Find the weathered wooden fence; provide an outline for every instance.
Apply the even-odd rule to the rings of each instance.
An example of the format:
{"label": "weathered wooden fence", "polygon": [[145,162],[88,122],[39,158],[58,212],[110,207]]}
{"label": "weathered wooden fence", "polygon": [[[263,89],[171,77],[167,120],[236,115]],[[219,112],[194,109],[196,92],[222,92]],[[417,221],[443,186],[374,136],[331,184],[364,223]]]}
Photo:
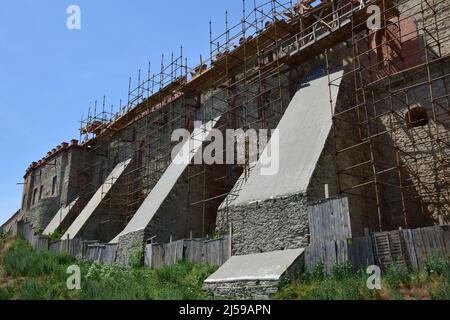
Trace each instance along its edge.
{"label": "weathered wooden fence", "polygon": [[354,271],[365,265],[370,265],[374,264],[374,257],[372,247],[372,242],[371,237],[363,237],[359,238],[321,242],[317,244],[309,246],[305,248],[305,268],[310,271],[320,264],[324,266],[324,271],[328,274],[332,273],[334,265],[350,262]]}
{"label": "weathered wooden fence", "polygon": [[146,266],[150,268],[156,269],[174,264],[178,261],[183,260],[214,265],[222,265],[229,257],[229,236],[225,236],[216,240],[185,239],[163,244],[148,244],[146,245],[144,262]]}
{"label": "weathered wooden fence", "polygon": [[86,260],[99,262],[105,264],[113,264],[115,261],[117,250],[117,244],[88,244],[87,247],[85,257]]}
{"label": "weathered wooden fence", "polygon": [[414,269],[424,270],[423,269],[426,260],[438,256],[450,255],[450,226],[434,226],[436,227],[421,228],[417,229],[401,230],[401,234],[404,240],[406,255],[409,265]]}
{"label": "weathered wooden fence", "polygon": [[[148,244],[145,248],[144,261],[146,266],[155,269],[174,264],[178,261],[184,260],[214,265],[222,265],[229,257],[229,237],[226,236],[219,239],[211,240],[189,239],[181,240],[163,244]],[[45,236],[37,235],[28,222],[20,222],[17,227],[18,234],[23,236],[36,250],[48,250],[56,252],[65,252],[75,257],[91,261],[95,261],[107,264],[111,264],[115,262],[117,251],[117,244],[102,244],[97,241],[83,241],[80,239],[68,239],[51,241]]]}
{"label": "weathered wooden fence", "polygon": [[314,205],[308,206],[308,219],[310,231],[310,243],[313,245],[324,242],[352,238],[350,219],[348,201],[347,197],[341,198],[332,198],[324,200]]}
{"label": "weathered wooden fence", "polygon": [[[392,262],[402,263],[414,269],[422,270],[427,260],[437,256],[450,256],[450,226],[436,226],[423,228],[374,233],[365,237],[345,239],[339,238],[345,235],[346,223],[340,224],[336,222],[335,226],[340,225],[337,236],[333,236],[329,233],[325,233],[325,241],[315,236],[316,241],[304,249],[305,264],[306,270],[313,270],[318,264],[322,264],[327,274],[331,274],[335,265],[350,262],[354,271],[362,267],[374,264],[379,265],[384,271]],[[164,244],[147,244],[145,248],[144,260],[147,267],[156,269],[174,264],[178,261],[183,260],[214,265],[221,265],[230,258],[231,247],[229,235],[214,240],[186,239]],[[47,237],[37,235],[27,222],[19,222],[17,226],[17,233],[22,236],[37,250],[48,250],[58,252],[65,252],[76,257],[91,261],[96,261],[106,264],[114,263],[117,252],[117,245],[107,244],[101,244],[96,241],[83,241],[79,239],[49,241]]]}
{"label": "weathered wooden fence", "polygon": [[305,250],[305,266],[307,270],[311,271],[320,263],[327,274],[331,274],[333,270],[333,266],[348,261],[352,264],[354,271],[362,267],[375,264],[380,266],[385,271],[393,262],[402,263],[414,269],[423,269],[425,262],[429,259],[438,256],[448,256],[450,253],[450,226],[434,226],[425,228],[374,233],[370,236],[350,239],[330,241],[325,241],[310,245]]}
{"label": "weathered wooden fence", "polygon": [[47,250],[57,252],[65,252],[77,258],[84,259],[90,261],[95,261],[107,264],[112,264],[115,260],[117,249],[117,245],[109,244],[101,244],[96,241],[83,241],[80,239],[69,239],[49,241],[48,237],[35,234],[35,231],[30,226],[28,222],[19,222],[17,228],[17,234],[23,236],[32,246],[36,250]]}

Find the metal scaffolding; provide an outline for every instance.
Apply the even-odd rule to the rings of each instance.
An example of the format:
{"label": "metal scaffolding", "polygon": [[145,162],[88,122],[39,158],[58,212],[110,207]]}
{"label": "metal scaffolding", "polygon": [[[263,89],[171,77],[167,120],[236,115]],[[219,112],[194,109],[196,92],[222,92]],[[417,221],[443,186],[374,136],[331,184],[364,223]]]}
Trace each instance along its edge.
{"label": "metal scaffolding", "polygon": [[[395,5],[384,0],[381,5],[381,28],[377,30],[364,28],[365,21],[358,23],[352,20],[352,30],[351,45],[353,53],[352,61],[346,69],[343,78],[349,81],[341,81],[341,90],[350,97],[334,115],[333,119],[340,194],[357,197],[369,204],[373,210],[367,209],[364,227],[371,229],[387,230],[400,227],[406,228],[424,223],[431,218],[449,220],[449,188],[449,117],[450,113],[448,84],[450,80],[449,57],[443,50],[443,45],[448,44],[449,35],[442,35],[438,26],[448,19],[448,14],[440,9],[445,8],[447,1],[433,0],[410,5],[405,1],[398,1]],[[341,128],[350,127],[353,135]],[[395,220],[394,210],[402,215]],[[419,21],[416,28],[406,26],[416,26],[415,21]],[[344,161],[351,156],[353,161]]]}
{"label": "metal scaffolding", "polygon": [[[101,112],[97,112],[97,102],[86,119],[82,119],[80,133],[84,148],[83,167],[80,177],[79,190],[80,197],[87,200],[102,184],[108,172],[119,162],[129,158],[134,160],[117,184],[104,198],[109,208],[103,223],[114,221],[123,226],[128,222],[158,181],[171,162],[171,153],[175,142],[171,141],[171,134],[175,129],[184,128],[192,132],[196,119],[204,122],[221,117],[216,129],[272,129],[276,127],[296,89],[296,84],[310,69],[303,63],[345,41],[352,50],[351,60],[345,70],[341,87],[352,98],[334,114],[333,122],[340,194],[360,197],[372,204],[376,211],[378,229],[388,228],[383,217],[392,205],[383,200],[388,192],[397,192],[405,228],[409,225],[408,213],[411,209],[407,202],[411,199],[418,199],[424,215],[430,210],[422,199],[425,195],[441,207],[439,214],[448,215],[449,194],[448,187],[448,130],[449,100],[447,85],[449,80],[447,56],[441,49],[447,38],[439,34],[437,26],[442,19],[449,19],[434,8],[446,0],[431,0],[420,3],[420,9],[406,8],[400,15],[392,0],[365,1],[366,5],[377,4],[382,8],[382,28],[374,33],[366,28],[367,13],[358,1],[302,1],[295,4],[291,1],[271,0],[259,3],[242,0],[242,16],[239,23],[230,26],[227,12],[225,32],[215,36],[210,22],[209,58],[200,57],[200,63],[190,68],[182,50],[178,57],[171,56],[169,63],[165,64],[163,55],[158,73],[151,73],[150,63],[146,78],[139,72],[136,89],[131,89],[132,83],[130,77],[127,103],[119,108],[119,112],[105,111],[106,103],[104,98]],[[189,165],[186,177],[188,188],[187,207],[202,211],[202,236],[210,235],[215,228],[211,223],[221,202],[227,197],[239,192],[239,188],[232,190],[241,175],[245,181],[251,170],[251,164],[247,153],[245,164],[227,165]],[[411,110],[409,90],[418,87],[428,87],[431,110],[428,114],[436,132],[431,136],[416,135],[414,122],[410,132],[413,137],[412,150],[403,148],[399,136],[399,121],[408,121],[396,106],[400,104]],[[387,21],[397,17],[397,22],[419,16],[428,21],[419,26],[417,36],[424,45],[416,49],[426,60],[410,68],[399,66],[396,59],[390,59],[405,34],[398,33]],[[432,144],[436,157],[431,159],[418,157],[421,146]],[[441,168],[432,179],[425,179],[421,166],[435,166]],[[443,82],[445,92],[436,96],[433,87]],[[411,82],[412,75],[422,71],[426,76],[417,82]],[[341,137],[343,122],[354,135]],[[386,58],[372,64],[373,52]],[[347,153],[360,155],[348,165]],[[390,149],[393,156],[383,157],[384,148]],[[380,41],[369,47],[375,33]],[[419,188],[419,193],[412,196],[410,191]],[[381,119],[389,118],[389,123],[380,123]],[[391,140],[386,142],[383,136],[388,136]],[[418,52],[408,51],[414,57]],[[367,223],[367,227],[373,228],[373,223]],[[437,182],[441,187],[433,187]]]}

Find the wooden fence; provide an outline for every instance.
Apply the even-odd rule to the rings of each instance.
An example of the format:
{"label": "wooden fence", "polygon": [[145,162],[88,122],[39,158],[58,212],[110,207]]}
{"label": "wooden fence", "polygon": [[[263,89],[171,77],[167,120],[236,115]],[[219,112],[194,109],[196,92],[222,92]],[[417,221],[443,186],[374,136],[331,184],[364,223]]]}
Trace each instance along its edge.
{"label": "wooden fence", "polygon": [[426,261],[432,257],[450,255],[450,226],[437,226],[433,227],[405,230],[400,230],[404,240],[406,255],[410,268],[423,270]]}
{"label": "wooden fence", "polygon": [[371,237],[363,237],[359,238],[341,240],[320,242],[320,243],[306,247],[305,250],[305,266],[307,270],[311,271],[319,264],[323,265],[324,271],[328,274],[332,273],[334,265],[350,262],[354,271],[365,265],[370,265],[374,264],[374,257],[372,247],[372,242]]}
{"label": "wooden fence", "polygon": [[[203,263],[213,265],[222,265],[229,257],[229,237],[226,236],[219,239],[209,240],[192,239],[175,241],[170,243],[162,244],[149,244],[145,246],[144,262],[147,267],[154,268],[159,268],[172,265],[181,260]],[[104,264],[112,264],[115,262],[118,246],[115,244],[102,244],[97,241],[83,241],[80,239],[68,239],[51,241],[45,236],[37,235],[28,222],[20,222],[18,225],[18,234],[23,236],[36,250],[48,250],[56,252],[64,252],[81,259],[100,262]]]}
{"label": "wooden fence", "polygon": [[308,206],[308,219],[310,231],[310,243],[313,245],[324,242],[352,238],[350,219],[348,201],[347,197],[341,198],[332,198],[324,200],[316,204]]}
{"label": "wooden fence", "polygon": [[35,231],[30,226],[28,222],[18,222],[17,234],[23,236],[31,245],[36,250],[47,250],[60,253],[65,252],[77,258],[84,259],[90,261],[95,261],[107,264],[112,264],[115,260],[117,249],[117,245],[105,244],[101,244],[96,241],[83,241],[80,239],[69,239],[49,241],[48,237],[35,234]]}
{"label": "wooden fence", "polygon": [[99,262],[105,264],[113,264],[115,261],[117,250],[117,244],[100,244],[87,244],[86,252],[84,256],[86,260]]}
{"label": "wooden fence", "polygon": [[226,261],[227,261],[230,255],[229,244],[229,236],[225,236],[214,240],[188,239],[180,240],[164,244],[147,244],[145,250],[145,255],[144,259],[146,267],[156,269],[174,264],[178,261],[182,260],[220,266]]}
{"label": "wooden fence", "polygon": [[370,236],[350,239],[320,242],[309,246],[305,248],[305,266],[307,270],[311,271],[320,263],[327,274],[331,274],[333,270],[333,266],[348,261],[352,264],[354,271],[362,267],[375,264],[380,266],[384,272],[394,262],[399,263],[403,263],[407,266],[414,269],[423,269],[424,265],[428,259],[439,256],[448,256],[450,253],[450,226],[435,226],[423,228],[374,233]]}
{"label": "wooden fence", "polygon": [[[354,271],[362,267],[374,264],[378,265],[385,271],[392,262],[403,263],[413,269],[423,270],[426,261],[437,256],[450,256],[450,226],[434,226],[425,228],[373,233],[369,236],[349,239],[340,239],[321,241],[316,236],[316,241],[306,248],[304,253],[306,270],[312,271],[318,264],[322,264],[327,274],[332,274],[333,266],[348,261],[352,264]],[[220,266],[227,261],[231,252],[230,236],[226,236],[215,240],[187,239],[164,244],[147,244],[145,248],[144,260],[147,267],[156,269],[174,264],[178,261],[182,260]],[[38,235],[30,228],[29,223],[20,222],[17,226],[17,233],[25,238],[35,250],[48,250],[58,252],[65,252],[76,257],[91,261],[96,261],[106,264],[114,263],[117,251],[117,245],[101,244],[96,241],[84,241],[80,239],[49,241],[47,237]],[[339,237],[344,234],[339,231]]]}

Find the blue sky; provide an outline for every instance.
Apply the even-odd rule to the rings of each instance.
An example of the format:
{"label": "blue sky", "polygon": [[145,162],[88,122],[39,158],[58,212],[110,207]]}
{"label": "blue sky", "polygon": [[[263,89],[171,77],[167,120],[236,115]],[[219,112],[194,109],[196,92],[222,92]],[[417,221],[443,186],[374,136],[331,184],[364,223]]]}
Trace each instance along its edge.
{"label": "blue sky", "polygon": [[[40,159],[50,150],[63,141],[79,137],[79,121],[82,114],[86,114],[91,102],[106,95],[108,104],[118,104],[120,98],[126,100],[129,75],[136,79],[138,68],[146,70],[150,59],[156,68],[163,52],[168,58],[172,51],[178,52],[181,45],[192,66],[196,63],[200,54],[208,55],[209,49],[209,20],[213,20],[213,32],[223,32],[225,11],[229,9],[231,21],[238,22],[242,13],[242,0],[168,0],[164,1],[144,0],[0,0],[0,142],[2,149],[0,160],[0,223],[6,221],[9,216],[19,208],[22,188],[23,173],[30,163]],[[66,29],[67,7],[74,4],[81,8],[81,30]]]}

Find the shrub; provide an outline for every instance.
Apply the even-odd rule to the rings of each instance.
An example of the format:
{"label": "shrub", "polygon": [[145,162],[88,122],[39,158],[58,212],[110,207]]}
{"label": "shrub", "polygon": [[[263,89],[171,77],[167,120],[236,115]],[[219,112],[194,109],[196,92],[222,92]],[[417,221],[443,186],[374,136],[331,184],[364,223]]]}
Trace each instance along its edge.
{"label": "shrub", "polygon": [[211,240],[219,239],[225,236],[227,232],[219,230],[215,230],[212,234],[211,236]]}
{"label": "shrub", "polygon": [[332,274],[335,279],[342,279],[349,278],[352,274],[352,265],[350,261],[345,261],[344,263],[340,264],[334,264],[332,270]]}
{"label": "shrub", "polygon": [[398,263],[394,261],[390,264],[386,273],[384,277],[386,281],[390,286],[397,287],[401,284],[407,284],[409,283],[411,274],[407,267]]}
{"label": "shrub", "polygon": [[315,281],[319,281],[324,280],[326,276],[326,272],[325,271],[324,266],[322,263],[318,263],[314,268],[312,272],[306,274],[307,279],[309,279]]}
{"label": "shrub", "polygon": [[7,251],[4,257],[4,269],[8,274],[16,277],[19,276],[35,276],[54,273],[65,273],[66,266],[73,262],[74,258],[66,254],[62,254],[48,251],[33,251],[31,247],[23,239],[18,239]]}
{"label": "shrub", "polygon": [[90,267],[82,284],[81,299],[112,299],[116,300],[129,299],[198,299],[208,297],[203,292],[201,287],[205,278],[215,270],[215,267],[200,265],[184,262],[180,262],[174,265],[156,270],[140,269],[132,269],[126,270],[116,265],[109,266],[93,263]]}
{"label": "shrub", "polygon": [[49,241],[53,241],[61,239],[63,235],[63,233],[57,230],[52,233],[48,235],[48,239]]}
{"label": "shrub", "polygon": [[432,274],[442,275],[448,278],[450,277],[450,260],[448,257],[442,256],[433,256],[425,262],[424,268],[428,275],[434,275]]}
{"label": "shrub", "polygon": [[8,237],[8,233],[4,232],[3,229],[0,229],[0,241],[6,240]]}

